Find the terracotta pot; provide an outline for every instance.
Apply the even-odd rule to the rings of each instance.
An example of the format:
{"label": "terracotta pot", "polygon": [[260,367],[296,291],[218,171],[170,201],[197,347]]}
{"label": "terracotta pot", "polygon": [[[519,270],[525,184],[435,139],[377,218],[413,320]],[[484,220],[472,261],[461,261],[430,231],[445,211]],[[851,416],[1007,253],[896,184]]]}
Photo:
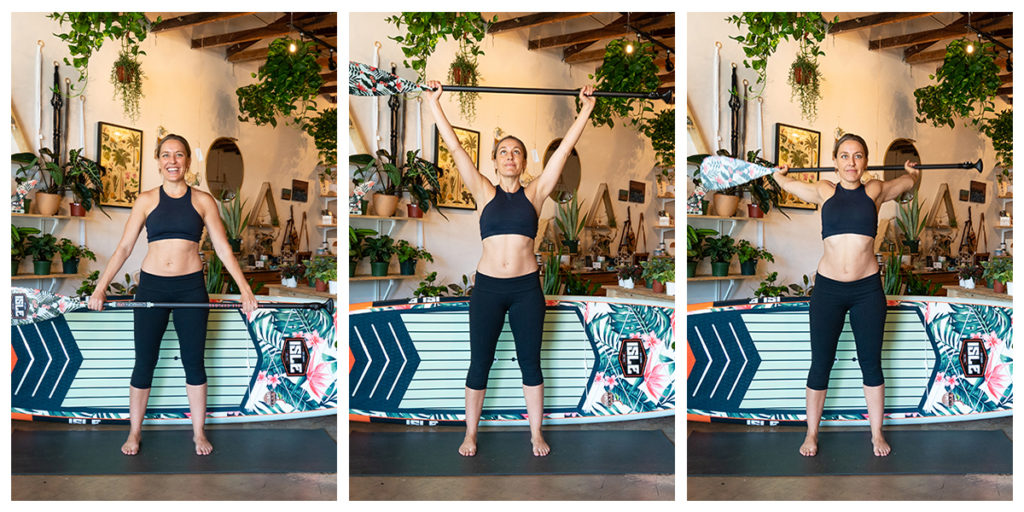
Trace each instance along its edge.
{"label": "terracotta pot", "polygon": [[807,85],[810,79],[809,75],[805,75],[803,68],[797,67],[794,70],[794,81],[799,85]]}
{"label": "terracotta pot", "polygon": [[61,199],[60,195],[41,192],[37,192],[35,198],[37,209],[41,215],[48,216],[56,215],[59,210]]}
{"label": "terracotta pot", "polygon": [[652,288],[653,293],[664,293],[666,288],[665,289],[665,284],[659,281],[655,280],[654,280]]}
{"label": "terracotta pot", "polygon": [[462,84],[462,70],[463,69],[455,67],[457,68],[452,68],[452,73],[454,81],[457,84]]}
{"label": "terracotta pot", "polygon": [[713,198],[715,211],[718,216],[731,217],[735,214],[740,200],[740,196],[734,196],[716,193]]}
{"label": "terracotta pot", "polygon": [[413,218],[422,218],[424,214],[423,210],[416,204],[410,202],[407,206],[407,211],[408,217]]}
{"label": "terracotta pot", "polygon": [[395,195],[388,195],[380,193],[375,193],[372,197],[373,206],[376,216],[389,217],[394,215],[399,199],[399,197]]}
{"label": "terracotta pot", "polygon": [[749,203],[747,206],[748,212],[748,216],[751,218],[764,218],[764,213],[756,203]]}
{"label": "terracotta pot", "polygon": [[329,287],[329,284],[319,279],[317,279],[315,286],[315,290],[319,292],[324,292],[328,291]]}
{"label": "terracotta pot", "polygon": [[83,217],[86,216],[86,210],[82,204],[75,202],[69,203],[70,215],[73,216]]}
{"label": "terracotta pot", "polygon": [[127,68],[122,65],[116,65],[116,72],[118,81],[126,84],[131,83],[132,77]]}
{"label": "terracotta pot", "polygon": [[997,280],[994,280],[993,291],[996,293],[1006,293],[1007,289],[1006,284],[1001,281]]}

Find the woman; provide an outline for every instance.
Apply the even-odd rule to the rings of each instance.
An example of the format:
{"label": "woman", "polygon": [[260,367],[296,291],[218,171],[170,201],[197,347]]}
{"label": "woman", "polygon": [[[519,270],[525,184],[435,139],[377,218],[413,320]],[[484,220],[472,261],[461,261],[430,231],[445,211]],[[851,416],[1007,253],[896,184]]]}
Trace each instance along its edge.
{"label": "woman", "polygon": [[821,181],[807,183],[787,177],[788,166],[782,166],[773,176],[783,189],[805,201],[821,204],[822,233],[824,253],[818,265],[814,290],[810,302],[811,363],[806,386],[806,409],[808,432],[799,452],[805,456],[816,456],[818,430],[838,341],[848,310],[857,350],[857,359],[860,364],[872,438],[873,451],[876,456],[887,456],[891,449],[883,436],[884,382],[881,366],[882,337],[886,312],[886,302],[874,249],[880,205],[912,189],[920,177],[912,162],[905,162],[906,175],[887,181],[872,179],[862,184],[861,179],[867,168],[868,150],[864,139],[854,134],[845,134],[834,144],[833,155],[839,182]]}
{"label": "woman", "polygon": [[[183,137],[172,134],[160,141],[156,152],[163,185],[142,193],[133,205],[123,235],[97,283],[96,290],[89,300],[89,309],[103,310],[107,287],[131,253],[144,225],[147,231],[148,249],[141,268],[135,300],[158,302],[208,302],[198,245],[205,227],[218,257],[240,288],[243,312],[250,313],[256,309],[256,300],[231,250],[216,202],[210,194],[189,187],[184,178],[191,162],[191,149]],[[142,426],[160,346],[172,310],[164,308],[134,310],[135,328],[134,339],[136,358],[130,384],[130,432],[120,451],[127,455],[138,454]],[[186,389],[193,427],[195,450],[198,455],[207,455],[213,451],[204,431],[206,408],[206,378],[204,358],[208,309],[174,309],[174,327],[178,336],[182,362],[186,376]]]}
{"label": "woman", "polygon": [[581,111],[538,178],[524,187],[519,179],[526,167],[527,149],[519,139],[508,135],[499,141],[491,154],[498,179],[497,187],[477,169],[472,159],[462,147],[438,103],[443,89],[438,81],[429,81],[428,86],[435,90],[424,93],[440,134],[451,152],[462,181],[478,203],[485,205],[481,210],[480,227],[483,249],[477,268],[474,290],[469,304],[471,360],[466,382],[466,435],[459,449],[461,456],[476,455],[478,425],[485,395],[488,375],[507,310],[516,346],[517,359],[521,370],[534,456],[546,456],[550,450],[541,433],[544,388],[540,365],[541,336],[545,311],[545,303],[539,280],[539,270],[534,254],[534,239],[537,233],[539,215],[544,202],[555,187],[568,157],[581,135],[595,104],[592,85],[584,87],[579,94]]}

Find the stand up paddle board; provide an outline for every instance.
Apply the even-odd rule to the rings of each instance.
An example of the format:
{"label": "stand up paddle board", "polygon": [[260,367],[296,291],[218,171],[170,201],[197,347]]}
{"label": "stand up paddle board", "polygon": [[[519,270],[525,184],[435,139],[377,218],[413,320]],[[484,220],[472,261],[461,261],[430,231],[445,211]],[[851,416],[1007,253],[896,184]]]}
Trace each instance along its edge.
{"label": "stand up paddle board", "polygon": [[[587,423],[670,416],[674,414],[675,314],[672,304],[626,299],[548,296],[541,357],[545,383],[545,423],[550,424]],[[422,425],[465,423],[465,380],[470,360],[468,298],[435,299],[429,302],[395,301],[351,305],[349,320],[349,400],[351,421],[388,422]],[[480,424],[528,425],[522,383],[511,330],[506,323],[499,338],[494,363],[490,372]]]}
{"label": "stand up paddle board", "polygon": [[[909,424],[956,421],[1011,416],[1013,411],[1012,371],[1013,367],[1012,304],[985,300],[889,296],[881,363],[885,379],[885,415],[887,424]],[[738,301],[690,305],[687,317],[687,414],[690,421],[743,423],[755,425],[806,423],[805,385],[810,362],[809,298],[775,298],[776,302]],[[847,324],[842,331],[822,418],[822,425],[868,425],[862,383],[851,327]]]}
{"label": "stand up paddle board", "polygon": [[[330,415],[337,413],[337,372],[335,326],[335,313],[332,309],[259,309],[247,318],[240,310],[210,310],[205,358],[208,381],[207,415],[209,423],[248,422]],[[63,313],[63,305],[40,306],[30,318],[15,320],[11,328],[12,360],[12,419],[59,421],[79,424],[128,423],[129,417],[128,390],[134,362],[133,332],[134,328],[133,311],[108,309],[101,312],[84,310]],[[161,345],[145,419],[147,423],[190,424],[190,417],[176,332],[170,323]],[[292,303],[317,301],[291,298],[259,297],[263,300]],[[216,296],[211,302],[239,300],[237,296]]]}

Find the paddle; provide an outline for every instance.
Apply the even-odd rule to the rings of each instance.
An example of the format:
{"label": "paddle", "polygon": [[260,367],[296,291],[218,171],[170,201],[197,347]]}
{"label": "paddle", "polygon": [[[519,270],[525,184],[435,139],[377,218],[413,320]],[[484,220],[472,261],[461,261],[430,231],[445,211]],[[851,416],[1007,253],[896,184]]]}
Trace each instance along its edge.
{"label": "paddle", "polygon": [[[700,172],[703,186],[708,190],[722,190],[727,188],[744,184],[760,177],[773,174],[777,169],[725,156],[709,156],[702,161]],[[915,167],[920,170],[939,169],[976,169],[980,175],[984,166],[980,158],[977,162],[966,162],[954,164],[920,164]],[[791,168],[788,172],[826,172],[836,170],[830,167],[817,167],[813,168]],[[868,166],[866,170],[901,170],[905,168],[901,165],[882,165],[878,166]]]}
{"label": "paddle", "polygon": [[[14,325],[24,325],[54,318],[69,312],[88,309],[88,299],[84,298],[64,296],[36,289],[15,287],[11,289],[12,311],[12,320]],[[162,308],[212,309],[218,310],[241,309],[241,302],[213,302],[191,303],[119,301],[104,301],[104,308],[112,310]],[[258,309],[288,309],[331,310],[334,302],[329,299],[323,302],[297,303],[269,302],[258,302]]]}
{"label": "paddle", "polygon": [[[381,96],[403,94],[407,92],[433,90],[428,87],[400,77],[381,69],[364,64],[349,61],[349,94],[357,96]],[[534,88],[442,85],[443,90],[455,92],[471,92],[578,96],[580,89],[558,89]],[[595,91],[593,97],[603,97],[660,99],[667,102],[671,100],[672,90],[667,90],[661,93],[655,92],[629,92]]]}

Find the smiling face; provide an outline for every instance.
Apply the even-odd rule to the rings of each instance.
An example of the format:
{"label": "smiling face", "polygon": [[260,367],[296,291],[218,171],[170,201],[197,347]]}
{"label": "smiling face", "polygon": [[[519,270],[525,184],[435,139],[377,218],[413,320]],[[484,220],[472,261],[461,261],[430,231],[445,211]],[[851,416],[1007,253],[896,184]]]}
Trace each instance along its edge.
{"label": "smiling face", "polygon": [[513,137],[506,137],[500,141],[494,152],[493,159],[494,165],[497,173],[502,176],[517,176],[525,170],[526,164],[526,149],[522,142]]}
{"label": "smiling face", "polygon": [[190,158],[188,149],[185,144],[176,139],[170,139],[164,141],[161,145],[158,152],[159,169],[162,176],[168,181],[178,181],[183,179],[190,166]]}
{"label": "smiling face", "polygon": [[859,183],[867,167],[867,150],[859,141],[851,139],[842,142],[839,146],[834,156],[835,160],[836,170],[841,180],[851,183]]}

